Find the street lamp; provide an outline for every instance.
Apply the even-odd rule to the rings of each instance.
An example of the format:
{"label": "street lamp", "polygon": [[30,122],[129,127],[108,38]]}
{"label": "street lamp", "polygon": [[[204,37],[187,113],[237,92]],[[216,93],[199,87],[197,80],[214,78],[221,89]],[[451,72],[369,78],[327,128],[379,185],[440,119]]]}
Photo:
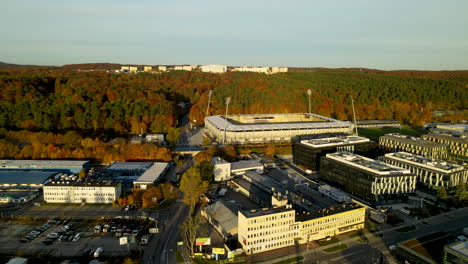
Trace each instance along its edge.
{"label": "street lamp", "polygon": [[308,99],[309,113],[311,113],[311,100],[310,102],[311,91],[309,88],[307,91]]}

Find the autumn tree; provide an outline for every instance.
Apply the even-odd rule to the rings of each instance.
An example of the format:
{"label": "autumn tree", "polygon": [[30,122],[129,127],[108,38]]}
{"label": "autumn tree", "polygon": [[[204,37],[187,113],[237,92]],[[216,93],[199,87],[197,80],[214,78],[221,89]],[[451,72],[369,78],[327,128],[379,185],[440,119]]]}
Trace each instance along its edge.
{"label": "autumn tree", "polygon": [[446,188],[443,186],[441,186],[438,191],[437,194],[437,198],[444,201],[447,200],[448,196]]}
{"label": "autumn tree", "polygon": [[200,224],[199,218],[196,216],[188,215],[188,216],[182,224],[181,223],[180,229],[180,233],[187,250],[188,250],[191,256],[195,255],[194,254],[194,249],[195,245],[196,237],[198,233]]}
{"label": "autumn tree", "polygon": [[457,186],[455,192],[455,196],[459,202],[461,202],[465,200],[468,196],[468,194],[466,188],[466,184],[464,182],[460,182]]}
{"label": "autumn tree", "polygon": [[151,188],[146,189],[142,196],[142,206],[145,208],[151,208],[157,206],[159,202],[159,200],[163,198],[159,187],[153,186],[149,187]]}
{"label": "autumn tree", "polygon": [[182,175],[182,179],[180,183],[180,189],[183,193],[183,201],[193,209],[198,202],[202,194],[203,194],[208,190],[209,184],[207,181],[203,181],[201,177],[199,169],[195,168],[190,168]]}

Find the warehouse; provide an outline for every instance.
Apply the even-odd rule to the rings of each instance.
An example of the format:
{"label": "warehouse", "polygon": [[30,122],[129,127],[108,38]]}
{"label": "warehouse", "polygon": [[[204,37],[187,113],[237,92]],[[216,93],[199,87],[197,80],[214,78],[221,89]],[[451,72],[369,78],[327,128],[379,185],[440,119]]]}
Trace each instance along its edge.
{"label": "warehouse", "polygon": [[89,169],[91,165],[89,161],[81,160],[0,160],[0,169],[26,169],[45,170],[49,170],[60,171],[66,173],[75,173],[75,174],[79,173],[82,169],[87,170]]}
{"label": "warehouse", "polygon": [[349,122],[341,121],[319,115],[306,113],[293,113],[289,114],[268,114],[246,115],[210,116],[205,118],[205,126],[212,137],[216,138],[219,143],[236,143],[240,144],[278,142],[289,142],[293,139],[300,138],[301,136],[319,134],[339,134],[352,132],[352,124]]}
{"label": "warehouse", "polygon": [[48,182],[51,178],[60,173],[61,172],[54,171],[26,170],[0,170],[0,187],[15,188],[42,188],[43,185]]}
{"label": "warehouse", "polygon": [[163,162],[155,162],[152,166],[145,171],[140,177],[134,181],[134,188],[144,190],[148,188],[148,187],[157,183],[166,173],[169,167],[169,163]]}

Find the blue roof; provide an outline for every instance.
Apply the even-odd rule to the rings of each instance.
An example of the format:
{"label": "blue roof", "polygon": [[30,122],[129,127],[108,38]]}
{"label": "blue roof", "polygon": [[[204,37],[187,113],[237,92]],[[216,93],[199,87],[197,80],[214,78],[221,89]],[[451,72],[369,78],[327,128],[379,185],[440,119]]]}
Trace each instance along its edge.
{"label": "blue roof", "polygon": [[53,171],[31,170],[0,170],[0,184],[41,184],[51,177],[60,172]]}

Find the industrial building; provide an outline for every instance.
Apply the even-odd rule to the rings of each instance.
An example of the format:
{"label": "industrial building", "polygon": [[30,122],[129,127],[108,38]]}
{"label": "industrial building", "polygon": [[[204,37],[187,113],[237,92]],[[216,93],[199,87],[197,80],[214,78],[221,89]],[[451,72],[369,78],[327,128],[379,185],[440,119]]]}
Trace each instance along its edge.
{"label": "industrial building", "polygon": [[312,139],[298,141],[293,143],[293,163],[313,171],[318,171],[320,166],[320,158],[324,156],[328,153],[333,153],[339,151],[346,151],[366,156],[373,155],[377,147],[376,143],[366,138],[355,136],[347,135],[343,136]]}
{"label": "industrial building", "polygon": [[121,184],[117,182],[105,181],[107,182],[87,181],[81,181],[74,175],[62,175],[53,176],[55,178],[43,186],[44,201],[48,203],[83,203],[112,204],[121,194]]}
{"label": "industrial building", "polygon": [[20,169],[16,170],[0,170],[0,187],[5,188],[24,188],[39,189],[43,187],[43,185],[50,181],[51,178],[60,173],[56,171],[47,171],[35,170]]}
{"label": "industrial building", "polygon": [[346,152],[339,152],[328,154],[321,159],[320,175],[320,179],[334,186],[369,202],[376,204],[380,204],[402,199],[405,195],[415,191],[416,183],[416,175],[412,173],[409,169],[404,169],[375,160],[358,155]]}
{"label": "industrial building", "polygon": [[17,169],[40,170],[61,171],[67,173],[78,173],[82,170],[88,170],[91,165],[89,161],[81,160],[0,160],[0,169]]}
{"label": "industrial building", "polygon": [[225,181],[231,179],[231,164],[223,159],[219,157],[213,157],[212,159],[213,167],[214,181],[216,182]]}
{"label": "industrial building", "polygon": [[240,144],[257,143],[282,142],[287,142],[305,135],[328,134],[340,134],[344,133],[351,134],[353,125],[349,122],[342,121],[314,114],[304,113],[291,113],[289,114],[263,114],[216,116],[209,116],[205,118],[205,127],[214,139],[215,137],[219,143],[236,143]]}
{"label": "industrial building", "polygon": [[364,228],[365,216],[365,208],[354,204],[344,204],[335,207],[303,213],[298,213],[289,205],[261,209],[249,210],[241,210],[238,214],[238,238],[240,243],[247,254],[253,254],[277,249],[298,244],[302,244],[332,236],[361,229]]}
{"label": "industrial building", "polygon": [[150,186],[155,184],[159,181],[162,176],[164,176],[169,168],[169,163],[163,162],[156,162],[144,172],[144,173],[134,181],[134,188],[144,190],[148,188]]}
{"label": "industrial building", "polygon": [[165,175],[169,168],[169,163],[161,162],[114,162],[105,170],[111,174],[112,181],[121,182],[127,185],[132,185],[138,189],[146,189],[150,185],[157,183],[161,177]]}
{"label": "industrial building", "polygon": [[225,203],[221,201],[218,201],[210,205],[209,205],[202,210],[201,213],[208,221],[223,237],[226,240],[234,238],[237,238],[238,232],[237,210],[230,207]]}
{"label": "industrial building", "polygon": [[438,144],[444,144],[448,146],[448,153],[449,159],[461,163],[468,163],[468,140],[466,137],[460,136],[441,134],[437,134],[431,133],[422,136],[423,139],[432,141]]}
{"label": "industrial building", "polygon": [[40,193],[40,189],[18,188],[5,188],[7,189],[2,188],[1,190],[0,188],[0,204],[21,203],[26,203],[37,197],[39,197]]}
{"label": "industrial building", "polygon": [[410,153],[402,152],[395,153],[388,153],[384,156],[380,158],[383,162],[407,169],[418,176],[418,184],[421,184],[431,189],[437,190],[439,187],[452,188],[456,186],[461,182],[466,184],[468,177],[468,170],[462,166],[444,161],[440,161]]}
{"label": "industrial building", "polygon": [[435,159],[447,159],[448,155],[447,149],[447,145],[445,144],[433,142],[432,141],[396,133],[392,133],[379,137],[379,144],[388,152],[394,152],[403,151],[416,154]]}

